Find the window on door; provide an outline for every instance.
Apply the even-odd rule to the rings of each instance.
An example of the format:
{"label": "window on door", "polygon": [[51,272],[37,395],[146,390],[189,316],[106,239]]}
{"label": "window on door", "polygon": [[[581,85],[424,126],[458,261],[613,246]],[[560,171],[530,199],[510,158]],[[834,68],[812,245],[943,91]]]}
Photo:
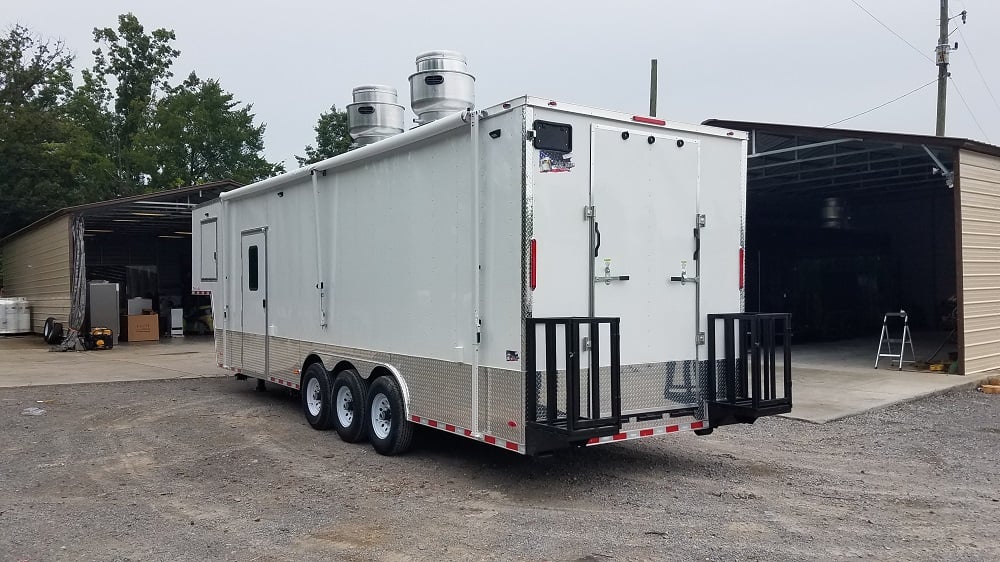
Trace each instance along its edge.
{"label": "window on door", "polygon": [[248,287],[250,291],[257,291],[259,287],[258,258],[258,246],[255,245],[248,248]]}

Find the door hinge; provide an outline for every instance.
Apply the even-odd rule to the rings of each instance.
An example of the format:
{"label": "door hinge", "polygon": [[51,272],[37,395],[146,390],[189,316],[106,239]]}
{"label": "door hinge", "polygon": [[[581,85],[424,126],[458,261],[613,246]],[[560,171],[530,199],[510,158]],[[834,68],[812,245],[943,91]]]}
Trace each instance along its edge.
{"label": "door hinge", "polygon": [[582,349],[585,351],[591,350],[592,345],[592,341],[590,336],[584,336],[582,339]]}
{"label": "door hinge", "polygon": [[706,342],[706,336],[705,332],[698,332],[697,335],[697,345],[704,345]]}
{"label": "door hinge", "polygon": [[584,220],[588,220],[596,217],[596,213],[595,206],[591,205],[584,206]]}
{"label": "door hinge", "polygon": [[706,215],[704,214],[698,214],[697,217],[697,223],[699,228],[704,228],[706,225]]}

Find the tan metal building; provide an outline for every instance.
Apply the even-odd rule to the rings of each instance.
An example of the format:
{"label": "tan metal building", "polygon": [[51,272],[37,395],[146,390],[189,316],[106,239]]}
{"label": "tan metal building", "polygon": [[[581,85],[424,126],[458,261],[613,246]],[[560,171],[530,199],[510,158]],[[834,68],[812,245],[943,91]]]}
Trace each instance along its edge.
{"label": "tan metal building", "polygon": [[50,317],[70,328],[71,311],[75,302],[85,306],[86,281],[100,279],[125,284],[130,269],[155,269],[157,281],[154,288],[144,287],[146,291],[162,290],[177,295],[190,294],[190,240],[191,208],[200,203],[217,197],[221,192],[241,186],[235,182],[228,180],[61,209],[0,240],[0,286],[4,296],[28,298],[31,308],[31,324],[33,333],[41,333],[46,319]]}
{"label": "tan metal building", "polygon": [[1000,147],[967,139],[740,121],[710,120],[705,124],[749,132],[746,244],[747,310],[791,311],[796,341],[842,342],[867,338],[875,345],[885,312],[906,309],[929,357],[937,344],[957,355],[958,373],[973,374],[1000,369]]}
{"label": "tan metal building", "polygon": [[958,224],[960,272],[959,279],[959,306],[962,313],[959,317],[964,367],[964,372],[970,374],[1000,368],[1000,154],[963,148],[958,151],[957,166],[958,175],[955,192],[959,207]]}
{"label": "tan metal building", "polygon": [[71,300],[71,269],[69,265],[71,256],[70,215],[64,214],[38,226],[31,231],[8,237],[2,243],[3,290],[5,295],[25,297],[29,300],[32,310],[31,324],[33,332],[40,333],[46,317],[55,317],[59,322],[68,323]]}

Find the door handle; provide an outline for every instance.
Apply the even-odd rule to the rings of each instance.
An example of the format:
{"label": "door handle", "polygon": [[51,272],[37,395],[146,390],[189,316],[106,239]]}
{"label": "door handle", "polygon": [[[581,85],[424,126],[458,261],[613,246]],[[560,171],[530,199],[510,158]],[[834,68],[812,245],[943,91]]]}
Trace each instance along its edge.
{"label": "door handle", "polygon": [[597,221],[594,222],[594,227],[596,238],[596,242],[594,250],[594,257],[598,257],[601,244],[601,234],[599,230],[599,225]]}
{"label": "door handle", "polygon": [[595,276],[594,281],[596,283],[605,283],[606,285],[610,285],[611,281],[626,281],[630,279],[630,275],[611,275],[610,259],[605,259],[605,263],[604,276]]}
{"label": "door handle", "polygon": [[611,281],[628,281],[631,277],[628,275],[620,275],[618,276],[596,276],[594,279],[595,283],[600,283],[602,282],[610,286]]}
{"label": "door handle", "polygon": [[263,299],[262,304],[263,302],[263,308],[267,309],[266,308],[267,304],[266,302],[266,299]]}
{"label": "door handle", "polygon": [[678,282],[684,285],[688,283],[698,284],[699,280],[698,277],[687,277],[683,271],[681,276],[673,276],[668,279],[672,282]]}

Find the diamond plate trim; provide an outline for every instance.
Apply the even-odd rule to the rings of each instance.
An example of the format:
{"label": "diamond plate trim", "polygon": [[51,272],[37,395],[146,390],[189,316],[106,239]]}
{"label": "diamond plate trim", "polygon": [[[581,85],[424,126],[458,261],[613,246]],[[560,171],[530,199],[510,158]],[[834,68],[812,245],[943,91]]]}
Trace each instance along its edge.
{"label": "diamond plate trim", "polygon": [[510,441],[524,443],[525,437],[524,378],[522,372],[495,368],[484,367],[480,369],[481,375],[481,393],[481,405],[480,412],[484,413],[485,423],[480,426],[485,428],[485,432]]}

